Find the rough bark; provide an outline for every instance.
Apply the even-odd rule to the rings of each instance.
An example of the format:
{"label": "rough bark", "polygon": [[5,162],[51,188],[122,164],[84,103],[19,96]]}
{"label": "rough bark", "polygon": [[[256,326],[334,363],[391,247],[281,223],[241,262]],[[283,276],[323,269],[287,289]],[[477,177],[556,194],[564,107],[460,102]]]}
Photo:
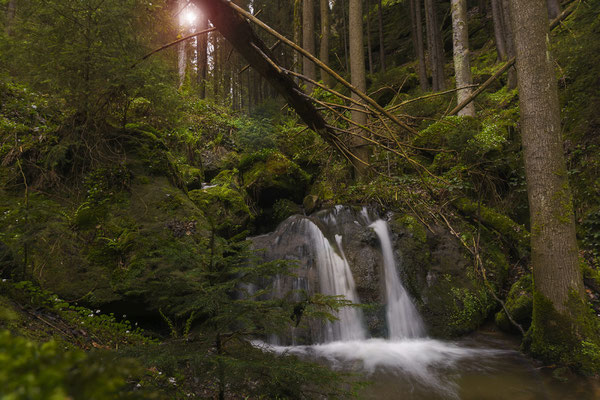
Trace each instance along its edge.
{"label": "rough bark", "polygon": [[7,5],[6,18],[6,32],[8,36],[12,35],[12,32],[13,22],[15,18],[16,12],[16,0],[9,0]]}
{"label": "rough bark", "polygon": [[427,73],[423,37],[423,30],[421,8],[421,0],[410,0],[409,3],[412,26],[412,31],[411,31],[414,50],[418,65],[418,73],[420,86],[423,91],[429,90],[429,83]]}
{"label": "rough bark", "polygon": [[385,54],[385,48],[383,28],[383,19],[382,4],[382,0],[378,0],[378,20],[379,42],[380,68],[383,73],[386,69]]}
{"label": "rough bark", "polygon": [[[302,45],[301,40],[302,21],[301,6],[301,0],[294,0],[293,28],[293,40],[295,44]],[[300,57],[298,52],[293,52],[293,68],[295,72],[301,72]]]}
{"label": "rough bark", "polygon": [[432,87],[434,91],[440,91],[445,89],[444,62],[444,53],[441,35],[440,25],[438,21],[436,0],[425,0],[425,7],[428,49],[430,61],[430,65],[432,74]]}
{"label": "rough bark", "polygon": [[372,74],[374,73],[373,58],[372,52],[371,31],[371,22],[370,5],[370,1],[368,0],[366,1],[367,11],[366,19],[367,41],[368,62],[369,68],[369,73]]}
{"label": "rough bark", "polygon": [[501,2],[503,0],[491,0],[492,14],[495,42],[499,61],[505,61],[507,58],[507,53],[505,40],[503,15],[501,7],[502,7]]}
{"label": "rough bark", "polygon": [[[302,38],[303,48],[311,54],[315,56],[315,21],[314,4],[313,0],[303,0],[302,27]],[[305,56],[303,59],[303,74],[311,79],[316,80],[316,69],[314,63]],[[311,93],[314,89],[314,85],[308,83],[306,86],[307,93]]]}
{"label": "rough bark", "polygon": [[[208,35],[202,35],[197,38],[197,80],[199,96],[202,98],[206,98],[206,83],[208,68]],[[208,19],[203,12],[199,14],[198,32],[209,28]]]}
{"label": "rough bark", "polygon": [[[321,31],[320,50],[320,60],[325,64],[329,65],[329,52],[330,30],[330,17],[329,0],[320,0]],[[325,71],[321,70],[321,78],[324,84],[329,87],[332,83],[332,79]]]}
{"label": "rough bark", "polygon": [[[503,24],[503,29],[508,60],[516,56],[514,33],[512,18],[512,14],[509,3],[512,0],[501,0],[501,8]],[[512,68],[508,70],[507,85],[511,90],[517,87],[517,74],[516,69]]]}
{"label": "rough bark", "polygon": [[[366,77],[364,53],[363,28],[363,19],[362,0],[349,0],[349,34],[350,56],[350,63],[351,81],[352,85],[362,92],[366,92]],[[368,160],[369,150],[364,139],[353,137],[354,154],[362,161],[367,162]],[[365,125],[367,121],[366,113],[353,111],[351,116],[352,120],[359,124]],[[365,165],[357,160],[353,160],[354,167],[359,176],[364,175],[366,171]],[[355,100],[360,101],[360,97],[353,92],[351,97]]]}
{"label": "rough bark", "polygon": [[[451,0],[452,19],[453,31],[453,41],[455,76],[456,84],[457,88],[460,88],[472,85],[472,77],[470,63],[470,59],[467,18],[467,7],[466,0]],[[472,102],[459,111],[458,116],[475,116],[475,110],[474,103]],[[472,92],[472,88],[467,88],[458,90],[457,95],[458,104],[469,98]]]}
{"label": "rough bark", "polygon": [[552,20],[559,16],[561,12],[561,7],[560,0],[547,0],[548,14],[549,19]]}
{"label": "rough bark", "polygon": [[[187,52],[186,50],[187,46],[187,42],[181,42],[178,46],[178,65],[179,85],[180,88],[184,84],[186,72],[187,64]],[[184,0],[178,0],[177,6],[177,10],[181,10],[186,7],[188,1]]]}
{"label": "rough bark", "polygon": [[562,141],[560,111],[556,77],[548,45],[549,33],[545,0],[511,0],[520,104],[522,133],[527,188],[531,220],[531,241],[534,287],[533,324],[530,332],[532,351],[548,360],[559,357],[571,345],[578,349],[581,341],[586,339],[584,293],[582,275],[579,265],[574,216]]}

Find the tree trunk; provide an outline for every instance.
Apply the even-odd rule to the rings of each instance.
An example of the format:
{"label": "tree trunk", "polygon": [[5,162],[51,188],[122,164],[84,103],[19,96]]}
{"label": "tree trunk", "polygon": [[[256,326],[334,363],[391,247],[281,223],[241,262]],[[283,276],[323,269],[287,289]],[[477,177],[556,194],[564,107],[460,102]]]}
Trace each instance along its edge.
{"label": "tree trunk", "polygon": [[501,62],[507,60],[507,52],[505,38],[505,24],[503,19],[502,4],[502,0],[491,0],[494,33],[498,58]]}
{"label": "tree trunk", "polygon": [[428,48],[432,73],[432,87],[434,91],[440,91],[445,89],[444,62],[444,52],[442,43],[440,26],[438,22],[436,0],[425,0],[425,6]]}
{"label": "tree trunk", "polygon": [[[303,0],[303,21],[302,38],[303,48],[311,54],[315,56],[315,25],[314,4],[313,0]],[[314,64],[309,58],[303,57],[303,74],[312,80],[316,80],[316,69]],[[311,93],[315,86],[307,82],[306,89],[307,93]]]}
{"label": "tree trunk", "polygon": [[[177,45],[178,51],[178,65],[179,85],[180,89],[183,85],[185,80],[187,64],[187,52],[186,48],[188,44],[184,41]],[[184,0],[179,0],[177,4],[177,11],[179,11],[186,7],[188,1]]]}
{"label": "tree trunk", "polygon": [[385,72],[386,68],[385,55],[385,48],[383,28],[383,21],[382,4],[382,0],[379,0],[378,5],[378,19],[379,41],[379,46],[380,62],[381,66],[380,67],[382,72]]}
{"label": "tree trunk", "polygon": [[[516,56],[514,33],[512,18],[512,14],[509,3],[512,0],[501,0],[502,4],[501,8],[502,14],[502,18],[504,25],[503,32],[504,32],[507,55],[509,59]],[[508,72],[507,85],[511,90],[517,87],[517,73],[515,68],[510,68]]]}
{"label": "tree trunk", "polygon": [[[197,37],[197,80],[199,96],[204,99],[206,96],[206,84],[208,65],[208,35],[204,34]],[[199,19],[198,30],[201,31],[209,28],[208,19],[203,13],[200,13]]]}
{"label": "tree trunk", "polygon": [[349,47],[348,42],[348,31],[346,13],[347,8],[346,7],[346,1],[342,0],[342,34],[344,53],[345,68],[347,73],[350,69],[348,50]]}
{"label": "tree trunk", "polygon": [[[470,59],[467,18],[467,7],[466,0],[451,0],[452,19],[453,31],[453,41],[455,76],[456,84],[457,88],[468,86],[472,84],[472,79],[470,63]],[[474,103],[472,101],[457,114],[460,116],[466,116],[475,117],[475,110]],[[472,94],[472,88],[458,90],[457,95],[458,105],[466,99]]]}
{"label": "tree trunk", "polygon": [[522,137],[527,187],[531,221],[531,253],[534,282],[533,323],[530,331],[531,351],[549,362],[558,360],[568,362],[564,357],[577,353],[579,357],[586,357],[581,343],[588,340],[598,343],[597,333],[590,337],[589,310],[584,301],[584,288],[579,262],[571,194],[567,174],[561,131],[561,120],[556,77],[547,41],[549,36],[545,0],[511,0],[511,12],[513,22],[521,115]]}
{"label": "tree trunk", "polygon": [[[301,0],[294,0],[293,32],[293,42],[299,45],[302,45],[301,40],[302,21],[301,4]],[[293,54],[293,69],[297,72],[301,72],[300,56],[298,52],[294,51]]]}
{"label": "tree trunk", "polygon": [[562,10],[561,9],[560,0],[547,0],[548,14],[550,20],[554,20],[555,18],[559,16]]}
{"label": "tree trunk", "polygon": [[[320,52],[320,59],[324,64],[329,65],[329,51],[330,29],[330,17],[329,0],[320,0],[321,29]],[[330,76],[325,71],[321,70],[321,78],[324,84],[328,87],[332,85],[332,80]]]}
{"label": "tree trunk", "polygon": [[371,23],[370,6],[370,1],[368,0],[366,1],[367,11],[366,19],[367,39],[368,62],[369,68],[369,73],[372,74],[374,73],[373,62],[372,50],[371,37],[371,26],[370,21]]}
{"label": "tree trunk", "polygon": [[[362,0],[349,0],[349,34],[351,82],[360,92],[366,92],[366,81],[363,34],[363,19]],[[356,172],[359,177],[365,175],[367,171],[365,164],[359,161],[368,162],[369,150],[365,140],[357,137],[352,138],[353,152],[359,160],[353,160],[354,167]],[[361,112],[352,111],[351,117],[357,124],[365,125],[367,121],[366,114]],[[359,101],[361,99],[354,93],[352,93],[352,98]],[[358,130],[357,134],[365,134],[363,130]]]}
{"label": "tree trunk", "polygon": [[412,26],[412,33],[413,45],[418,64],[418,73],[421,90],[425,91],[429,91],[429,84],[427,75],[423,36],[423,30],[421,10],[421,0],[410,0],[409,2]]}
{"label": "tree trunk", "polygon": [[16,13],[16,0],[9,0],[7,5],[6,18],[6,32],[8,36],[12,35],[12,29]]}

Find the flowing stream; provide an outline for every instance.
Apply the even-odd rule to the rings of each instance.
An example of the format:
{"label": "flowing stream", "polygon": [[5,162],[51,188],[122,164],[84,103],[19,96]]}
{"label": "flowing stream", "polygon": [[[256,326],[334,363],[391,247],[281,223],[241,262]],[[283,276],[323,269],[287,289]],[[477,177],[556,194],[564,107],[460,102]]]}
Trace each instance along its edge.
{"label": "flowing stream", "polygon": [[[363,314],[359,308],[345,307],[336,314],[338,321],[322,324],[308,332],[299,332],[293,329],[287,346],[281,344],[281,338],[273,338],[269,343],[255,342],[267,351],[293,354],[310,359],[323,361],[338,369],[361,371],[374,383],[361,392],[362,397],[373,399],[491,399],[527,400],[532,399],[600,399],[600,387],[572,377],[571,384],[563,385],[536,368],[533,361],[520,354],[515,344],[494,334],[479,334],[454,342],[435,340],[427,337],[424,324],[409,294],[401,282],[398,259],[395,255],[387,221],[373,218],[365,207],[349,220],[342,206],[309,218],[297,216],[283,223],[272,236],[263,237],[274,257],[301,258],[301,273],[290,281],[289,277],[276,279],[275,286],[281,295],[285,290],[301,288],[309,293],[319,292],[329,295],[341,295],[354,303],[360,303],[354,277],[343,247],[344,235],[353,224],[373,231],[377,238],[379,246],[386,325],[389,339],[369,338]],[[297,345],[299,336],[310,337],[309,344]]]}

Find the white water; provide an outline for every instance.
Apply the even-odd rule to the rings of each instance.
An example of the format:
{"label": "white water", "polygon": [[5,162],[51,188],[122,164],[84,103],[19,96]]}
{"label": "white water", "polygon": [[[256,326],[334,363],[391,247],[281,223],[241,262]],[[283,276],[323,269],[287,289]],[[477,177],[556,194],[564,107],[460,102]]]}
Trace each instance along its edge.
{"label": "white water", "polygon": [[[341,247],[341,237],[337,240],[341,255],[338,255],[320,229],[311,220],[302,220],[306,225],[306,231],[312,242],[318,270],[320,290],[323,295],[341,295],[353,303],[359,303],[354,280],[348,263]],[[325,342],[340,340],[344,341],[365,339],[366,337],[361,310],[353,307],[344,307],[337,313],[338,321],[327,323],[325,334]]]}
{"label": "white water", "polygon": [[418,385],[449,399],[457,398],[457,386],[452,371],[458,367],[458,363],[464,360],[473,360],[480,359],[487,360],[510,353],[505,350],[461,347],[452,343],[423,338],[421,339],[407,339],[399,341],[392,341],[381,339],[372,339],[357,341],[340,341],[309,346],[275,346],[259,342],[252,343],[257,347],[281,354],[291,354],[311,359],[324,359],[334,367],[346,369],[350,366],[361,369],[370,374],[376,373],[387,373],[409,382],[409,386]]}
{"label": "white water", "polygon": [[396,340],[421,337],[425,335],[425,329],[421,318],[409,295],[399,279],[396,261],[394,255],[387,223],[380,219],[369,225],[377,235],[380,241],[383,256],[384,278],[387,304],[386,307],[386,313],[389,335],[390,340]]}

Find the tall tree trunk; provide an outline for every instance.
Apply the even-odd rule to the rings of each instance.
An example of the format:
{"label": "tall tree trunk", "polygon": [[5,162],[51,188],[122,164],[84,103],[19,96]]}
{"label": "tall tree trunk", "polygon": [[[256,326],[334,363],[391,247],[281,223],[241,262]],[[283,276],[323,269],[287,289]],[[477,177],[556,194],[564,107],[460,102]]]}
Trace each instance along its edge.
{"label": "tall tree trunk", "polygon": [[[454,61],[456,84],[457,88],[468,86],[472,84],[472,79],[470,63],[470,59],[467,18],[467,7],[466,0],[451,0],[452,21],[453,29],[453,39]],[[473,102],[471,102],[460,111],[457,115],[475,117],[475,107]],[[458,105],[466,99],[473,93],[471,88],[458,90],[457,95]]]}
{"label": "tall tree trunk", "polygon": [[550,20],[554,20],[560,14],[562,10],[561,9],[560,0],[547,0],[548,14]]}
{"label": "tall tree trunk", "polygon": [[412,26],[412,33],[413,45],[418,64],[418,73],[421,90],[425,91],[429,90],[429,84],[427,74],[424,46],[423,37],[423,30],[421,10],[421,0],[409,0],[409,2]]}
{"label": "tall tree trunk", "polygon": [[367,12],[366,19],[367,25],[366,23],[367,35],[367,47],[368,57],[369,73],[372,74],[374,73],[373,62],[372,50],[371,33],[371,24],[370,5],[370,1],[366,0],[366,4]]}
{"label": "tall tree trunk", "polygon": [[493,23],[495,40],[498,57],[499,61],[505,61],[507,58],[506,39],[504,29],[505,31],[505,24],[503,19],[502,4],[502,0],[491,0],[492,12]]}
{"label": "tall tree trunk", "polygon": [[[206,96],[206,85],[208,65],[208,35],[204,34],[197,37],[197,80],[199,96],[204,99]],[[199,17],[198,30],[201,31],[207,29],[209,25],[208,20],[204,13],[200,13]]]}
{"label": "tall tree trunk", "polygon": [[[302,45],[301,41],[302,33],[302,10],[301,12],[302,0],[294,0],[293,28],[293,41],[298,45]],[[300,56],[298,52],[294,51],[293,54],[293,69],[297,72],[301,72]],[[297,84],[299,79],[296,79]]]}
{"label": "tall tree trunk", "polygon": [[9,0],[7,5],[6,18],[6,32],[8,36],[12,35],[12,29],[16,13],[16,0]]}
{"label": "tall tree trunk", "polygon": [[[330,17],[329,0],[320,0],[321,31],[320,50],[320,60],[327,65],[329,65],[329,52],[330,30]],[[330,76],[325,71],[321,70],[321,78],[326,86],[332,86],[332,80]]]}
{"label": "tall tree trunk", "polygon": [[[512,21],[512,12],[509,3],[512,0],[501,0],[502,4],[501,9],[503,17],[502,18],[504,25],[503,31],[505,36],[505,40],[507,55],[509,59],[516,56],[513,22]],[[517,73],[515,68],[510,68],[508,72],[507,85],[511,90],[517,87]]]}
{"label": "tall tree trunk", "polygon": [[344,52],[344,57],[346,72],[350,71],[350,64],[348,52],[349,51],[348,38],[348,29],[346,12],[347,8],[345,0],[342,0],[342,24],[343,30],[342,28],[342,33]]}
{"label": "tall tree trunk", "polygon": [[386,69],[385,54],[385,48],[383,28],[383,21],[382,4],[382,0],[378,0],[378,19],[379,41],[380,68],[383,73]]}
{"label": "tall tree trunk", "polygon": [[428,48],[432,73],[432,87],[434,91],[440,91],[445,89],[444,62],[444,54],[440,25],[438,21],[436,0],[425,0],[425,6]]}
{"label": "tall tree trunk", "polygon": [[[311,54],[315,56],[315,21],[314,4],[313,0],[303,0],[303,25],[302,36],[303,48]],[[316,69],[314,63],[305,56],[303,59],[303,74],[312,80],[316,80]],[[314,84],[307,83],[306,90],[310,94],[314,88]]]}
{"label": "tall tree trunk", "polygon": [[[187,45],[186,41],[177,44],[178,52],[178,65],[179,85],[180,89],[183,85],[185,80],[187,65]],[[177,12],[185,8],[187,4],[187,0],[178,0],[177,7]]]}
{"label": "tall tree trunk", "polygon": [[[366,92],[366,80],[363,33],[363,19],[362,0],[349,0],[349,34],[351,82],[359,91]],[[353,165],[358,176],[365,176],[367,169],[365,165],[360,161],[368,162],[369,152],[366,141],[358,137],[352,137],[353,152],[359,160],[353,160]],[[366,114],[361,112],[352,111],[351,116],[352,120],[361,125],[366,125],[367,119]],[[360,102],[360,97],[352,92],[352,98]],[[365,135],[367,133],[358,129],[357,134]]]}
{"label": "tall tree trunk", "polygon": [[587,357],[582,342],[591,341],[590,347],[598,343],[598,338],[590,319],[589,309],[584,300],[584,288],[578,256],[574,216],[562,141],[560,110],[556,77],[547,41],[549,33],[545,0],[511,0],[511,7],[515,40],[524,158],[531,223],[531,251],[534,285],[533,320],[529,335],[531,351],[548,362],[560,360],[565,363],[565,356],[577,354],[578,359]]}

